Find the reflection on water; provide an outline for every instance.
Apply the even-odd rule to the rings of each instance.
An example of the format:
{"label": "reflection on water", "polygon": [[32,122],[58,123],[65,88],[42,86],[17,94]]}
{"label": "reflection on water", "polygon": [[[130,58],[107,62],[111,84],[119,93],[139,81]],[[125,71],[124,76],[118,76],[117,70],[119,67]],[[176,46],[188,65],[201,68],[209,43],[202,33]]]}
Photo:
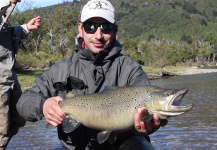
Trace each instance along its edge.
{"label": "reflection on water", "polygon": [[[151,135],[150,135],[153,146],[158,150],[196,150],[200,149],[209,150],[217,150],[217,102],[217,73],[211,73],[209,74],[193,75],[172,77],[167,79],[151,80],[152,84],[158,85],[163,87],[176,88],[180,88],[185,87],[189,88],[189,91],[186,96],[185,96],[181,105],[186,105],[193,102],[194,107],[191,111],[178,117],[170,118],[168,124],[164,127],[160,128],[158,131]],[[41,122],[32,123],[28,122],[26,126],[20,130],[20,131],[17,135],[13,137],[7,148],[8,150],[21,149],[39,149],[58,150],[63,149],[58,139],[55,128],[46,128],[46,121],[39,121]]]}

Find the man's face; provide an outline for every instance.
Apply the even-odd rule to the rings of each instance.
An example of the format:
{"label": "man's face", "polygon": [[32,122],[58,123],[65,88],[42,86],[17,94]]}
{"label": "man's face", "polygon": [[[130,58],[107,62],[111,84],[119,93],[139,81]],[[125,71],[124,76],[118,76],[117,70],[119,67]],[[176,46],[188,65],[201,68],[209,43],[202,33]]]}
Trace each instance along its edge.
{"label": "man's face", "polygon": [[11,3],[14,3],[21,2],[21,0],[10,0]]}
{"label": "man's face", "polygon": [[[116,35],[116,29],[112,32],[107,33],[102,31],[103,30],[99,27],[97,27],[97,30],[95,32],[91,33],[86,32],[84,28],[84,24],[83,23],[79,23],[78,26],[79,33],[81,37],[83,37],[85,44],[85,48],[91,49],[90,50],[94,53],[98,53],[103,50],[104,50],[106,46],[110,44],[114,39]],[[108,21],[102,18],[98,17],[94,18],[92,18],[86,21],[86,22],[91,23],[101,24],[104,23],[108,23]]]}

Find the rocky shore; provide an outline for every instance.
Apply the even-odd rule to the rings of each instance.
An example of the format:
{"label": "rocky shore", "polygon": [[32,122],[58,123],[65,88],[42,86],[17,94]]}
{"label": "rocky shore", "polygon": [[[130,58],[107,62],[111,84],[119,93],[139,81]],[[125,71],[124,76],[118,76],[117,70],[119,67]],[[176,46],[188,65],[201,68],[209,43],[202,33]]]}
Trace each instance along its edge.
{"label": "rocky shore", "polygon": [[210,69],[206,68],[208,69],[204,68],[206,69],[195,67],[190,67],[192,68],[187,68],[184,70],[181,71],[183,72],[178,72],[175,74],[180,75],[188,75],[195,74],[210,73],[217,72],[217,68],[215,69]]}
{"label": "rocky shore", "polygon": [[152,79],[165,78],[173,76],[186,75],[200,74],[207,73],[213,73],[217,72],[217,67],[209,68],[192,67],[191,67],[184,67],[180,69],[163,68],[161,72],[160,71],[157,75],[149,74],[148,73],[149,79]]}

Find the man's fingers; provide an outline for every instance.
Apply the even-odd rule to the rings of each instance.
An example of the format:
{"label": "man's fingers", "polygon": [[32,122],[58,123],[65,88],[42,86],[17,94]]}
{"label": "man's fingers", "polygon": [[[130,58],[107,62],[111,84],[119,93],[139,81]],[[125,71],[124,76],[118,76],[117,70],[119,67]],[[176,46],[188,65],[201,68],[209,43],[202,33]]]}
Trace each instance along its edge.
{"label": "man's fingers", "polygon": [[60,122],[62,122],[62,116],[65,115],[58,111],[53,112],[55,111],[51,110],[49,112],[45,113],[47,119],[48,118],[50,120],[54,120],[52,121],[56,120]]}
{"label": "man's fingers", "polygon": [[58,126],[57,125],[62,123],[62,117],[64,114],[64,113],[59,106],[58,102],[62,100],[62,98],[58,96],[57,97],[53,97],[46,100],[43,106],[43,113],[45,117],[47,122],[52,125],[54,126]]}
{"label": "man's fingers", "polygon": [[159,127],[161,122],[160,119],[160,117],[156,114],[154,114],[153,117],[154,127]]}
{"label": "man's fingers", "polygon": [[146,108],[142,108],[140,114],[140,120],[142,118],[145,120],[141,121],[140,125],[141,124],[142,125],[141,128],[142,126],[141,130],[142,132],[146,132],[146,133],[153,130],[153,122],[151,118],[153,117],[151,116],[150,115],[147,109]]}
{"label": "man's fingers", "polygon": [[55,127],[56,127],[60,124],[55,123],[57,122],[51,121],[46,120],[49,124]]}
{"label": "man's fingers", "polygon": [[145,122],[141,120],[142,116],[142,114],[144,114],[147,110],[144,108],[139,108],[137,111],[137,112],[134,117],[134,125],[136,130],[140,132],[144,132],[143,133],[147,132],[146,122],[145,124]]}
{"label": "man's fingers", "polygon": [[140,121],[140,125],[141,129],[140,127],[140,132],[145,133],[148,131],[146,124],[144,121]]}
{"label": "man's fingers", "polygon": [[[139,116],[140,118],[139,113],[136,113],[134,116],[134,125],[136,130],[139,131],[141,130],[140,121],[140,120]],[[139,111],[139,110],[138,109],[138,111]]]}
{"label": "man's fingers", "polygon": [[40,27],[41,23],[41,17],[39,16],[36,17],[30,20],[27,24],[27,28],[30,30],[38,29]]}
{"label": "man's fingers", "polygon": [[135,128],[138,132],[149,133],[153,132],[153,130],[159,128],[160,124],[160,117],[156,114],[155,113],[152,117],[149,113],[148,111],[145,107],[143,108],[139,108],[137,111],[137,112],[134,117],[134,124]]}
{"label": "man's fingers", "polygon": [[45,113],[45,117],[47,122],[53,126],[55,126],[56,128],[57,125],[62,123],[62,118],[60,116],[56,115],[54,114],[56,113],[49,114],[51,113]]}

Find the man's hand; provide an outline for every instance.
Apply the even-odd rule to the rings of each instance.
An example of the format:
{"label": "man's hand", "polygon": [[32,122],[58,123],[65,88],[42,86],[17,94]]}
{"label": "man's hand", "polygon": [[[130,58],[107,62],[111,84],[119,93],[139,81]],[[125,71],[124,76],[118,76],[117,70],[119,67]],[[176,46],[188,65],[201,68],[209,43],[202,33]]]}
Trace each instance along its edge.
{"label": "man's hand", "polygon": [[62,101],[62,98],[59,96],[55,97],[52,97],[46,100],[43,106],[43,113],[45,117],[47,122],[53,126],[55,127],[62,123],[62,117],[64,114],[64,113],[59,106],[59,101]]}
{"label": "man's hand", "polygon": [[151,132],[156,128],[159,128],[160,126],[160,117],[156,114],[153,115],[153,119],[152,119],[148,121],[142,121],[141,118],[142,114],[148,113],[147,112],[147,110],[144,106],[143,108],[139,108],[137,111],[137,112],[134,117],[134,124],[135,128],[138,132],[147,133],[147,134]]}
{"label": "man's hand", "polygon": [[41,18],[42,17],[38,16],[34,18],[29,21],[26,25],[29,31],[30,29],[30,31],[33,30],[38,29],[40,27],[41,23]]}

